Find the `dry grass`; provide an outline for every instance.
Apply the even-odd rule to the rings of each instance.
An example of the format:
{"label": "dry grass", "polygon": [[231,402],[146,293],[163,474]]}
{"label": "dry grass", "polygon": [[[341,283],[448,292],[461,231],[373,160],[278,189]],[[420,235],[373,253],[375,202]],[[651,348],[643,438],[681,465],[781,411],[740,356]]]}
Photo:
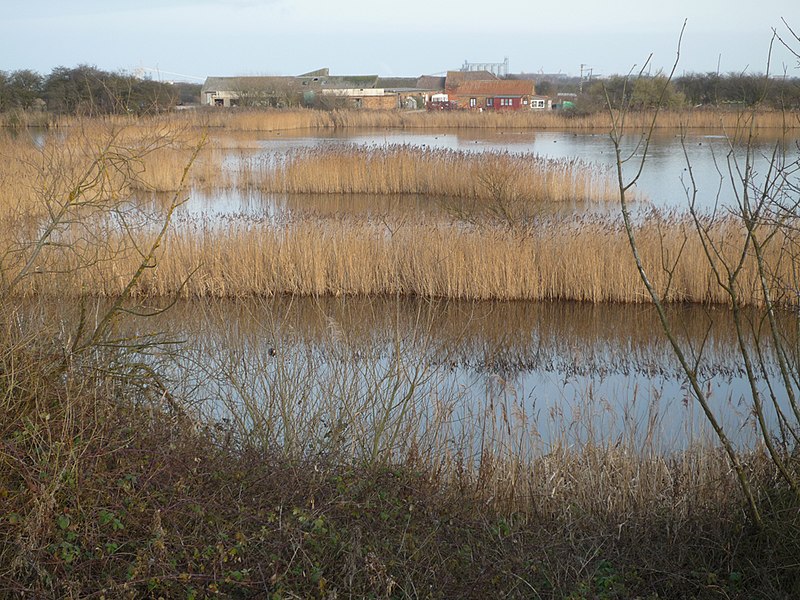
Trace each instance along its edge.
{"label": "dry grass", "polygon": [[[197,220],[185,221],[168,236],[156,267],[148,272],[134,291],[143,296],[236,297],[283,294],[320,295],[404,295],[482,300],[574,300],[592,302],[647,302],[648,298],[635,271],[625,233],[618,222],[607,219],[540,219],[521,231],[503,227],[409,221],[379,223],[349,219],[329,220],[309,218],[278,227],[266,222],[232,220],[226,223]],[[727,303],[727,296],[714,279],[697,239],[686,232],[691,226],[686,220],[651,215],[639,231],[640,252],[668,302]],[[54,253],[42,266],[40,275],[26,282],[25,293],[56,293],[112,295],[119,292],[128,274],[138,266],[138,254],[98,258],[98,264],[75,272],[74,256]],[[786,296],[776,300],[794,305],[798,300],[787,293],[795,288],[791,253],[793,241],[786,239],[783,248],[774,242],[766,259],[777,282],[773,289],[787,291]],[[741,300],[746,303],[760,303],[754,263],[747,261],[741,276]],[[733,258],[742,233],[733,222],[719,223],[713,232]],[[133,236],[138,247],[144,246],[148,234],[144,231]],[[120,246],[109,233],[109,252],[120,252]],[[678,259],[671,278],[662,267]],[[196,271],[193,277],[182,287],[187,274]]]}
{"label": "dry grass", "polygon": [[[557,112],[490,112],[444,111],[426,112],[344,110],[338,111],[296,110],[237,110],[204,110],[191,114],[172,115],[172,119],[203,127],[248,131],[272,131],[302,129],[388,128],[413,129],[533,129],[607,131],[612,127],[609,113],[602,111],[588,115],[572,116]],[[767,130],[800,127],[800,114],[775,111],[760,111],[720,109],[660,111],[656,123],[657,129],[677,129],[681,128],[731,131],[752,119],[754,127]],[[654,113],[642,111],[630,113],[626,116],[626,127],[634,131],[647,130],[651,123]]]}
{"label": "dry grass", "polygon": [[611,172],[575,159],[547,159],[532,155],[520,155],[503,152],[472,153],[463,151],[423,148],[401,145],[375,147],[308,148],[289,151],[260,168],[251,168],[251,184],[266,192],[354,194],[361,193],[386,195],[413,194],[452,198],[534,203],[544,201],[614,201],[617,196],[616,184]]}
{"label": "dry grass", "polygon": [[[188,219],[169,235],[155,268],[149,269],[134,291],[143,296],[234,297],[283,294],[318,295],[400,295],[476,299],[567,299],[592,302],[642,302],[647,300],[632,264],[627,238],[616,221],[596,218],[542,218],[535,205],[543,200],[613,199],[613,188],[607,176],[574,161],[550,161],[501,153],[483,155],[394,146],[298,151],[264,164],[247,163],[243,172],[222,171],[223,148],[209,149],[201,156],[193,180],[196,185],[258,185],[271,190],[451,196],[446,206],[453,220],[430,222],[424,216],[383,214],[368,220],[335,216],[327,220],[309,214],[283,226],[257,220],[235,219],[220,223]],[[164,120],[120,129],[97,121],[46,138],[42,149],[21,138],[5,147],[6,160],[0,162],[0,228],[13,249],[2,257],[2,276],[10,281],[24,267],[43,218],[79,191],[56,235],[29,268],[38,273],[18,289],[25,293],[115,295],[137,267],[160,212],[158,205],[142,210],[127,201],[133,190],[175,190],[195,135]],[[644,220],[639,235],[642,254],[666,300],[678,302],[726,303],[726,296],[714,278],[688,220],[655,213]],[[784,303],[795,305],[794,239],[773,240],[767,259]],[[732,257],[743,236],[733,221],[721,221],[712,226],[712,238],[725,241],[726,252]],[[752,263],[747,262],[741,278],[741,298],[748,303],[760,302]],[[130,218],[122,235],[118,219],[125,215]],[[671,280],[666,271],[680,255]],[[182,288],[186,276],[196,270],[195,276]]]}

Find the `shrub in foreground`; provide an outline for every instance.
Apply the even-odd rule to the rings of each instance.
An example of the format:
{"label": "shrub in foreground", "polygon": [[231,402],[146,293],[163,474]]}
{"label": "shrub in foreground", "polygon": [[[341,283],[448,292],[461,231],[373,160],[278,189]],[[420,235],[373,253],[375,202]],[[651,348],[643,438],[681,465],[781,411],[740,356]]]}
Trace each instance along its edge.
{"label": "shrub in foreground", "polygon": [[[18,346],[4,351],[0,380],[3,408],[0,424],[0,585],[3,597],[328,598],[343,597],[531,597],[552,598],[795,597],[800,591],[796,565],[800,542],[800,511],[771,479],[769,463],[753,455],[753,469],[762,471],[765,530],[750,529],[737,496],[722,504],[684,493],[680,469],[665,457],[641,457],[637,460],[666,462],[673,488],[652,490],[654,495],[690,498],[691,510],[652,512],[646,498],[641,510],[615,511],[611,503],[581,495],[556,506],[536,496],[513,508],[494,503],[467,460],[446,472],[409,455],[396,464],[368,464],[331,455],[313,455],[291,460],[276,447],[255,447],[225,423],[197,424],[180,412],[161,405],[167,394],[148,396],[148,387],[129,387],[53,365]],[[583,453],[612,458],[612,448],[586,448]]]}

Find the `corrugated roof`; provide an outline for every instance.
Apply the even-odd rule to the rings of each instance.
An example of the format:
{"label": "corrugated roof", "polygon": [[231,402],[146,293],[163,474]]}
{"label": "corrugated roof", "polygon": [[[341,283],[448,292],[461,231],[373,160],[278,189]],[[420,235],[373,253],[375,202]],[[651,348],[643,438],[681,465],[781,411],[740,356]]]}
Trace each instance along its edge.
{"label": "corrugated roof", "polygon": [[299,83],[295,77],[287,76],[243,76],[239,77],[208,77],[202,87],[201,92],[213,91],[264,90],[262,91],[272,90],[278,88],[284,88],[294,83]]}
{"label": "corrugated roof", "polygon": [[354,88],[372,88],[377,87],[378,75],[343,75],[341,76],[330,76],[319,79],[323,84],[329,87]]}
{"label": "corrugated roof", "polygon": [[300,77],[329,76],[329,68],[325,67],[326,68],[322,68],[309,72],[297,76]]}
{"label": "corrugated roof", "polygon": [[363,88],[375,88],[378,79],[377,75],[328,76],[324,75],[310,75],[306,76],[252,76],[230,77],[208,77],[202,88],[202,92],[211,91],[240,91],[244,90],[270,92],[276,90],[284,90],[288,87],[294,87],[306,89],[340,89]]}
{"label": "corrugated roof", "polygon": [[427,90],[444,90],[446,78],[445,77],[437,76],[423,75],[417,79],[416,86],[418,89]]}
{"label": "corrugated roof", "polygon": [[417,77],[378,77],[376,87],[387,89],[412,89],[417,87]]}

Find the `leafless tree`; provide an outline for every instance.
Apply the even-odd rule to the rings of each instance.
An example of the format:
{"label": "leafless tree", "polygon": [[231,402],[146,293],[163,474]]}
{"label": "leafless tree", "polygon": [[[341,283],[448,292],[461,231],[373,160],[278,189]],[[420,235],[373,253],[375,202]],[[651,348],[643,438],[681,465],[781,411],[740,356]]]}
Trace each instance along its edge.
{"label": "leafless tree", "polygon": [[[756,120],[759,104],[741,115],[736,129],[726,131],[727,154],[716,159],[721,184],[734,200],[733,205],[720,205],[718,195],[710,215],[699,208],[698,186],[684,145],[688,176],[686,183],[689,232],[700,240],[704,259],[716,283],[724,292],[732,312],[739,353],[748,383],[748,402],[763,446],[785,485],[800,500],[800,478],[796,456],[800,440],[800,408],[797,397],[800,386],[800,355],[793,336],[787,334],[777,312],[789,305],[796,310],[800,296],[800,281],[779,275],[775,263],[790,264],[790,272],[800,274],[800,249],[798,235],[800,220],[800,162],[796,147],[787,142],[787,128],[766,157],[756,142]],[[637,238],[637,221],[631,210],[628,194],[644,172],[658,115],[657,111],[633,153],[624,153],[622,140],[629,106],[617,112],[609,109],[612,120],[611,140],[615,149],[621,213],[638,273],[657,311],[658,317],[696,400],[735,470],[753,522],[760,527],[762,518],[754,482],[750,478],[742,453],[736,448],[697,373],[705,348],[690,347],[679,335],[680,324],[666,312],[664,302],[682,253],[672,258],[663,257],[660,265],[647,265],[641,256]],[[680,58],[682,29],[672,70],[663,81],[662,95],[666,95]],[[730,223],[740,235],[721,237],[715,232],[721,222]],[[654,282],[654,269],[666,271],[666,287],[659,288]],[[757,272],[756,285],[745,280],[746,265]],[[635,83],[644,73],[648,63],[639,72],[629,72],[628,83]],[[769,377],[770,365],[778,363],[778,378]],[[763,85],[770,81],[768,68]],[[768,252],[779,259],[767,260]],[[772,43],[780,39],[776,32]]]}

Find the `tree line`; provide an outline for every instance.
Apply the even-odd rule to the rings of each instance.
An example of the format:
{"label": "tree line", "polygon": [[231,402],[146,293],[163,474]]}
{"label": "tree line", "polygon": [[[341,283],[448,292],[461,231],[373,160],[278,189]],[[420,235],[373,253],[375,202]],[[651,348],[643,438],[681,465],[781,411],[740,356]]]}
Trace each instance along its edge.
{"label": "tree line", "polygon": [[[33,70],[0,71],[0,113],[18,110],[46,110],[56,114],[89,115],[161,112],[177,105],[197,102],[200,89],[199,84],[177,83],[173,84],[138,78],[123,72],[108,72],[89,65],[79,65],[71,68],[58,66],[45,76]],[[632,78],[616,75],[584,85],[576,107],[579,112],[595,112],[608,106],[632,109],[646,109],[658,105],[672,108],[735,105],[749,107],[758,105],[771,109],[800,109],[800,77],[767,77],[762,74],[712,73],[688,73],[669,81],[661,74]],[[558,92],[578,92],[577,85],[538,81],[537,88],[538,93],[554,95]],[[284,105],[302,104],[302,93],[290,94],[293,90],[286,90]]]}
{"label": "tree line", "polygon": [[81,65],[71,68],[61,66],[54,68],[46,77],[28,68],[9,72],[0,70],[0,112],[19,110],[46,110],[55,114],[82,115],[125,114],[130,113],[141,114],[166,110],[180,103],[196,102],[199,94],[200,85],[179,83],[173,84],[138,78],[130,74],[119,72],[108,72],[89,65]]}
{"label": "tree line", "polygon": [[711,72],[707,73],[688,73],[670,80],[664,74],[633,76],[612,75],[604,79],[581,83],[577,78],[561,81],[539,80],[536,84],[537,93],[554,96],[560,92],[576,93],[578,97],[576,111],[588,113],[604,110],[609,106],[631,110],[648,109],[657,106],[664,108],[719,106],[760,107],[777,110],[787,109],[792,110],[800,109],[800,77],[768,77],[763,74],[751,74],[735,73],[724,74]]}

